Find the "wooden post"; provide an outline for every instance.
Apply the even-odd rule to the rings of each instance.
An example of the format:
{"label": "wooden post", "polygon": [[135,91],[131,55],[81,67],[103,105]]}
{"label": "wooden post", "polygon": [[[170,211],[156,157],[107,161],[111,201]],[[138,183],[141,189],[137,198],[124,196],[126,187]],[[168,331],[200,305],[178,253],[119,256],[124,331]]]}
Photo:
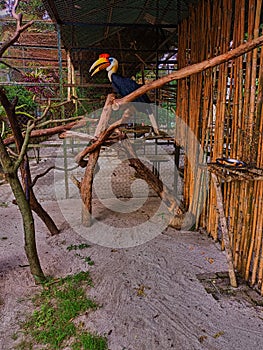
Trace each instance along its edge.
{"label": "wooden post", "polygon": [[232,251],[230,246],[228,229],[227,227],[226,218],[224,213],[223,202],[222,191],[221,193],[220,183],[218,180],[217,176],[213,173],[211,173],[212,179],[215,187],[217,198],[217,208],[219,215],[221,225],[222,233],[227,260],[229,273],[230,281],[231,286],[236,288],[237,287],[237,283],[234,268]]}
{"label": "wooden post", "polygon": [[[82,222],[83,226],[90,227],[92,222],[91,223],[92,213],[92,187],[93,183],[94,171],[96,167],[100,152],[100,145],[94,152],[90,153],[87,165],[83,179],[80,185],[80,192],[82,200]],[[111,113],[111,105],[114,98],[114,94],[109,94],[107,98],[98,124],[94,136],[97,137],[106,129]]]}

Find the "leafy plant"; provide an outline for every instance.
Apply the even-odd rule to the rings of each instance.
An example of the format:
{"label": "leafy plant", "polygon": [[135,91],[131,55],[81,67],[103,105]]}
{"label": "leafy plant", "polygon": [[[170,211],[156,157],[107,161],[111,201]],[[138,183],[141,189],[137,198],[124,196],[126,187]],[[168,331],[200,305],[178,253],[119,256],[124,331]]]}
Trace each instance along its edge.
{"label": "leafy plant", "polygon": [[68,252],[69,251],[74,250],[79,250],[77,249],[81,250],[87,248],[91,247],[89,246],[91,245],[84,243],[82,243],[78,245],[71,245],[67,247]]}
{"label": "leafy plant", "polygon": [[79,254],[77,254],[75,255],[79,257],[79,258],[84,260],[88,265],[92,266],[94,265],[94,261],[92,260],[90,256],[88,256],[86,257]]}
{"label": "leafy plant", "polygon": [[27,113],[34,114],[35,109],[37,108],[37,104],[34,100],[33,98],[34,94],[21,86],[7,86],[9,87],[5,87],[6,94],[9,100],[12,101],[16,96],[18,99],[19,105],[23,105],[24,108],[22,110]]}
{"label": "leafy plant", "polygon": [[78,335],[78,341],[72,344],[72,349],[75,350],[88,350],[92,349],[101,350],[106,349],[107,344],[106,343],[106,339],[95,335],[93,335],[87,332],[83,332],[83,333]]}
{"label": "leafy plant", "polygon": [[25,1],[20,1],[19,6],[19,10],[27,15],[28,18],[37,19],[42,19],[45,12],[45,7],[42,1],[40,0],[23,0]]}

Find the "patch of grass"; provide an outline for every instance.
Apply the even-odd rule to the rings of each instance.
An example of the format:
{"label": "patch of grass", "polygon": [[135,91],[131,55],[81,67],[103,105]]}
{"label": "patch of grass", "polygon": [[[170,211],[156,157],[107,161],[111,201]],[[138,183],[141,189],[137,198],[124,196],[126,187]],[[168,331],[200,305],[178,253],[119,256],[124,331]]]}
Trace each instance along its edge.
{"label": "patch of grass", "polygon": [[69,251],[74,250],[81,250],[87,248],[91,247],[89,246],[91,245],[84,243],[82,243],[78,245],[71,245],[67,247],[68,252]]}
{"label": "patch of grass", "polygon": [[88,310],[97,308],[96,304],[86,296],[84,286],[91,286],[92,282],[88,272],[80,272],[80,273],[56,280],[51,280],[43,284],[43,290],[40,294],[36,295],[33,301],[36,307],[36,309],[23,326],[25,333],[31,337],[33,341],[39,344],[46,344],[45,349],[61,349],[65,345],[67,341],[73,342],[72,349],[103,350],[107,350],[107,343],[106,338],[90,334],[74,324],[74,319],[81,314]]}
{"label": "patch of grass", "polygon": [[21,341],[19,345],[15,347],[15,349],[20,350],[31,350],[33,349],[33,345],[32,342],[25,341]]}
{"label": "patch of grass", "polygon": [[94,265],[94,261],[92,260],[90,256],[88,256],[86,257],[79,254],[76,254],[77,258],[78,256],[79,258],[84,260],[88,265],[92,266]]}
{"label": "patch of grass", "polygon": [[[91,247],[89,246],[91,245],[84,243],[82,243],[78,245],[71,245],[67,247],[68,252],[69,251],[76,250],[81,250],[83,249]],[[81,255],[77,253],[76,252],[76,256],[79,257],[79,258],[84,260],[88,265],[92,266],[94,265],[94,261],[92,260],[90,256],[86,256],[86,257]]]}
{"label": "patch of grass", "polygon": [[93,349],[102,350],[107,348],[107,343],[106,339],[95,335],[93,335],[87,332],[84,332],[78,336],[78,340],[74,343],[72,345],[72,350],[88,350]]}
{"label": "patch of grass", "polygon": [[94,261],[88,256],[83,258],[86,263],[88,263],[88,265],[93,266],[94,265]]}

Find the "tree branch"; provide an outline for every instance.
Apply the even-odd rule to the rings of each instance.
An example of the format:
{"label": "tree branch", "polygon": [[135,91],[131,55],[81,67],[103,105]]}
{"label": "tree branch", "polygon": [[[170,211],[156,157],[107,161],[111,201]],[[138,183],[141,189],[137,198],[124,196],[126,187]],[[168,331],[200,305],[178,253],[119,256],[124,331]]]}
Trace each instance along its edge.
{"label": "tree branch", "polygon": [[[84,118],[81,119],[67,124],[54,127],[45,129],[33,130],[30,135],[30,139],[31,138],[46,136],[50,136],[64,132],[67,130],[69,130],[72,128],[78,128],[82,127],[86,125],[86,119]],[[5,139],[4,142],[5,145],[8,145],[14,142],[15,141],[14,136],[12,136]],[[64,121],[66,120],[62,120],[60,121]]]}
{"label": "tree branch", "polygon": [[71,138],[75,139],[76,138],[81,140],[88,141],[94,140],[94,136],[84,133],[79,132],[75,132],[70,130],[64,132],[59,135],[59,138],[63,139],[66,138]]}
{"label": "tree branch", "polygon": [[4,172],[13,172],[14,170],[14,168],[12,164],[12,161],[6,149],[2,138],[0,133],[0,161],[2,166],[4,170]]}
{"label": "tree branch", "polygon": [[43,173],[36,175],[31,184],[31,188],[35,185],[38,179],[44,176],[50,171],[56,168],[54,167],[56,166],[52,166],[50,167],[43,172]]}
{"label": "tree branch", "polygon": [[27,147],[29,143],[30,139],[30,136],[31,132],[35,126],[35,123],[29,122],[29,123],[26,130],[23,142],[20,153],[19,154],[18,158],[14,164],[15,171],[16,170],[17,170],[21,164],[24,159],[25,156],[27,151]]}
{"label": "tree branch", "polygon": [[[127,116],[125,115],[126,110],[125,110],[121,118],[109,126],[106,130],[102,130],[100,134],[95,138],[94,137],[94,142],[90,145],[89,145],[83,150],[75,157],[75,161],[79,164],[80,164],[85,156],[89,153],[93,152],[99,148],[102,144],[114,131],[114,130],[122,125]],[[110,96],[109,100],[109,105],[108,109],[113,101]]]}

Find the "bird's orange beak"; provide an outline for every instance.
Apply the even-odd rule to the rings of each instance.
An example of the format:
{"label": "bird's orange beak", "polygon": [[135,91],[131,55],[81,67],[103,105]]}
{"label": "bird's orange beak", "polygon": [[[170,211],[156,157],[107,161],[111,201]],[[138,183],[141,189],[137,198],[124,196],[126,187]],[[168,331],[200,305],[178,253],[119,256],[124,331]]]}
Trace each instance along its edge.
{"label": "bird's orange beak", "polygon": [[110,63],[107,56],[109,56],[110,55],[103,54],[101,55],[100,55],[99,59],[94,62],[90,68],[89,71],[91,74],[92,77],[94,75],[98,72],[102,70],[108,68],[106,67],[110,66]]}

